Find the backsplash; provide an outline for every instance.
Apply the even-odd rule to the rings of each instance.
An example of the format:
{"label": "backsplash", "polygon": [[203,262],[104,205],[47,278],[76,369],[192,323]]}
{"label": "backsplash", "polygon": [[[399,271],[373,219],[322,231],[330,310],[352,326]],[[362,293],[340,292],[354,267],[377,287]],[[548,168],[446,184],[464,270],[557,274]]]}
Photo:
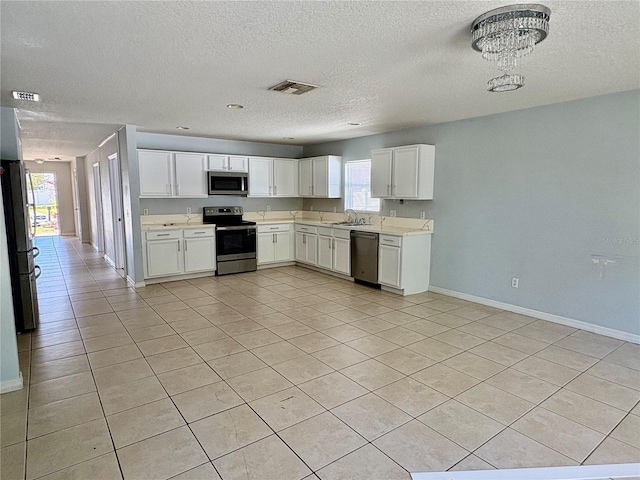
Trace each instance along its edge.
{"label": "backsplash", "polygon": [[145,198],[140,198],[140,211],[148,210],[150,215],[175,214],[186,214],[187,208],[191,208],[192,213],[202,214],[203,207],[208,206],[239,206],[243,207],[245,212],[258,211],[265,211],[269,206],[271,210],[276,211],[302,210],[303,198],[252,198],[237,196],[210,196],[206,198],[161,198],[157,199]]}
{"label": "backsplash", "polygon": [[[421,212],[425,212],[425,217],[430,218],[434,216],[430,213],[432,211],[434,202],[433,200],[425,201],[403,201],[402,205],[399,200],[387,200],[381,199],[381,210],[380,215],[390,217],[390,211],[395,209],[397,217],[420,219]],[[303,210],[308,211],[316,211],[333,212],[334,208],[338,212],[343,212],[343,199],[331,199],[305,198],[303,204]]]}

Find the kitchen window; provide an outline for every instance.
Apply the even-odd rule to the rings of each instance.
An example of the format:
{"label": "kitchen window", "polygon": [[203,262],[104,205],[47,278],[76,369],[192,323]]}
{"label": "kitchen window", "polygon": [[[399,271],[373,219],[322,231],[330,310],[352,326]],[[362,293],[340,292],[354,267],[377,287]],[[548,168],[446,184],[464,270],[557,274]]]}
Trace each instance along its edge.
{"label": "kitchen window", "polygon": [[371,198],[371,159],[364,160],[350,161],[345,163],[345,209],[352,209],[361,212],[366,212],[379,213],[380,209],[380,199],[375,198]]}

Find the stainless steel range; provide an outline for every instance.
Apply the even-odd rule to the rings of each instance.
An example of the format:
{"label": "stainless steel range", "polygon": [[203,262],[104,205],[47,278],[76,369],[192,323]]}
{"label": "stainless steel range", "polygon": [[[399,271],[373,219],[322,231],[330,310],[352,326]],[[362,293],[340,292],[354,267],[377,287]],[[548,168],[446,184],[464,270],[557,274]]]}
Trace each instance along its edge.
{"label": "stainless steel range", "polygon": [[222,275],[253,271],[257,271],[256,244],[257,227],[255,222],[246,221],[242,220],[243,208],[236,206],[228,207],[204,207],[203,216],[203,224],[216,224],[216,254],[217,266],[216,275]]}

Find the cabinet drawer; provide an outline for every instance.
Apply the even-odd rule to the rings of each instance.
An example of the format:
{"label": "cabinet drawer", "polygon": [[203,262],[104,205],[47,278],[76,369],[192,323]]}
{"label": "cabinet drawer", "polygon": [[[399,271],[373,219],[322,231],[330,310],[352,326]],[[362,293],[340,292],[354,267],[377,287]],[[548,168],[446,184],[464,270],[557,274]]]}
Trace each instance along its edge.
{"label": "cabinet drawer", "polygon": [[382,233],[379,237],[379,241],[381,245],[387,245],[392,246],[401,247],[402,243],[402,238],[398,236],[382,235]]}
{"label": "cabinet drawer", "polygon": [[332,230],[334,230],[330,227],[317,227],[317,233],[320,235],[328,236],[332,236]]}
{"label": "cabinet drawer", "polygon": [[198,229],[186,229],[183,231],[183,235],[185,238],[202,237],[211,237],[215,235],[215,231],[214,228],[202,228]]}
{"label": "cabinet drawer", "polygon": [[317,233],[317,227],[313,226],[303,225],[296,225],[295,227],[295,231],[298,232],[308,233],[315,234]]}
{"label": "cabinet drawer", "polygon": [[290,224],[279,224],[277,225],[259,225],[258,228],[258,233],[267,233],[282,232],[286,232],[290,231]]}
{"label": "cabinet drawer", "polygon": [[170,231],[146,231],[146,240],[150,241],[151,240],[160,240],[177,239],[181,239],[181,230],[172,230]]}
{"label": "cabinet drawer", "polygon": [[350,230],[345,229],[341,229],[335,228],[337,229],[333,229],[333,236],[336,238],[346,239],[350,239]]}

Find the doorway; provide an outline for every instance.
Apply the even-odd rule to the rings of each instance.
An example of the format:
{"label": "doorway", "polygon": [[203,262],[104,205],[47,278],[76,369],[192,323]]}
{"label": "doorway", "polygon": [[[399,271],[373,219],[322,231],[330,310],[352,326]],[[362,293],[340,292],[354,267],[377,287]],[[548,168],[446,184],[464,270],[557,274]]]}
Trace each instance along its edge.
{"label": "doorway", "polygon": [[95,204],[96,236],[94,240],[94,248],[100,253],[104,253],[104,230],[103,213],[102,202],[101,179],[99,163],[93,163],[93,191]]}
{"label": "doorway", "polygon": [[35,236],[53,236],[60,235],[58,195],[57,188],[56,174],[52,172],[42,173],[35,173],[31,172],[28,174],[27,185],[28,198],[32,200],[29,206],[29,215],[31,224],[34,226]]}
{"label": "doorway", "polygon": [[124,232],[122,196],[121,187],[120,164],[117,153],[108,157],[109,163],[109,179],[111,198],[114,241],[115,256],[114,260],[116,269],[125,269]]}

